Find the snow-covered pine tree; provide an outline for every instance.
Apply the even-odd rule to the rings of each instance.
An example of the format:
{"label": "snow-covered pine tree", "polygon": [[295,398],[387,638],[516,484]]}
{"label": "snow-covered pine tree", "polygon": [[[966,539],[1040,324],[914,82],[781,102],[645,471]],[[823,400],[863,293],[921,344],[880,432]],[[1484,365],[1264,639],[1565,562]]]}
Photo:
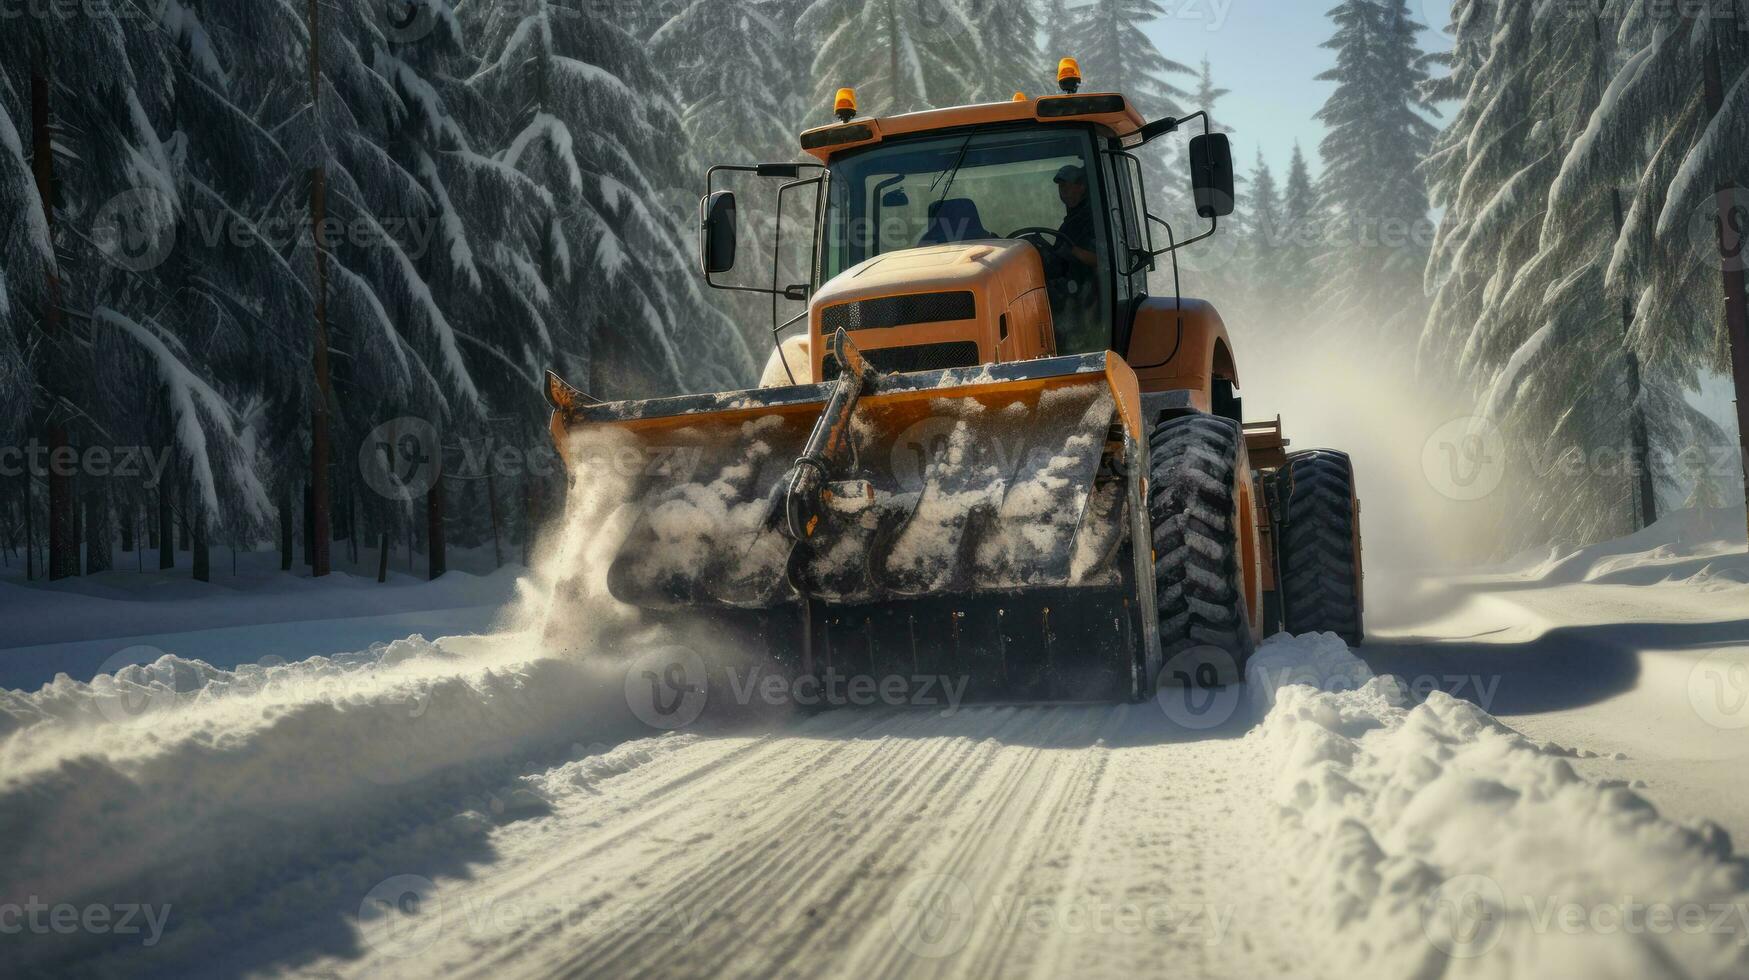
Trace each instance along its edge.
{"label": "snow-covered pine tree", "polygon": [[1336,83],[1336,90],[1317,115],[1328,130],[1321,147],[1324,169],[1322,197],[1331,221],[1329,251],[1320,258],[1324,282],[1318,298],[1322,322],[1352,325],[1382,351],[1411,349],[1426,311],[1422,280],[1427,252],[1416,239],[1428,215],[1427,193],[1418,168],[1436,131],[1424,114],[1432,111],[1419,88],[1428,78],[1416,35],[1419,29],[1404,0],[1344,0],[1329,13],[1337,29],[1324,46],[1336,52],[1336,66],[1318,77]]}
{"label": "snow-covered pine tree", "polygon": [[1477,2],[1456,8],[1457,41],[1448,75],[1429,86],[1430,96],[1462,99],[1452,125],[1441,137],[1428,166],[1436,202],[1447,209],[1427,271],[1435,296],[1421,350],[1424,375],[1470,386],[1482,415],[1501,427],[1515,448],[1504,494],[1517,505],[1501,512],[1502,528],[1512,545],[1595,540],[1629,531],[1654,517],[1659,486],[1673,490],[1673,472],[1656,470],[1654,450],[1708,437],[1710,424],[1689,406],[1670,376],[1646,371],[1623,339],[1633,311],[1609,294],[1602,277],[1620,220],[1615,184],[1601,180],[1550,198],[1550,186],[1561,162],[1599,103],[1612,53],[1604,31],[1576,31],[1568,8]]}
{"label": "snow-covered pine tree", "polygon": [[15,216],[0,234],[0,255],[7,257],[0,269],[0,443],[19,445],[26,439],[34,397],[35,369],[26,354],[31,342],[46,280],[55,259],[40,201],[26,157],[26,137],[18,121],[28,119],[29,109],[6,75],[0,74],[0,212]]}
{"label": "snow-covered pine tree", "polygon": [[1037,0],[958,0],[964,5],[969,21],[977,27],[976,39],[980,50],[977,77],[978,86],[971,99],[978,101],[1000,101],[1010,99],[1017,91],[1032,96],[1051,93],[1055,58],[1048,59],[1039,49],[1040,25]]}
{"label": "snow-covered pine tree", "polygon": [[1220,99],[1231,93],[1228,89],[1218,87],[1214,81],[1212,69],[1209,59],[1205,56],[1201,62],[1198,80],[1198,84],[1191,103],[1195,107],[1209,112],[1211,129],[1229,133],[1233,131],[1222,122],[1215,109]]}
{"label": "snow-covered pine tree", "polygon": [[964,103],[980,88],[980,49],[977,25],[968,17],[961,0],[814,0],[801,15],[798,29],[821,40],[811,66],[816,106],[830,107],[835,89],[852,86],[857,92],[863,113],[885,115]]}
{"label": "snow-covered pine tree", "polygon": [[687,143],[679,109],[643,46],[624,30],[589,10],[543,0],[513,5],[473,5],[462,8],[462,22],[482,57],[472,83],[490,104],[500,107],[500,125],[476,139],[500,148],[496,158],[552,193],[557,215],[548,228],[538,270],[562,313],[554,339],[558,371],[597,395],[621,397],[736,387],[752,382],[757,366],[746,337],[705,300],[682,226],[691,217],[697,189],[686,180]]}
{"label": "snow-covered pine tree", "polygon": [[782,7],[767,0],[690,0],[650,38],[651,56],[661,63],[677,91],[688,135],[695,149],[715,159],[741,161],[778,161],[792,159],[798,152],[792,116],[793,104],[807,77],[804,68],[789,61],[793,25],[782,22]]}
{"label": "snow-covered pine tree", "polygon": [[1041,28],[1044,60],[1047,73],[1062,57],[1072,57],[1071,50],[1076,10],[1065,0],[1044,0]]}
{"label": "snow-covered pine tree", "polygon": [[1291,308],[1277,274],[1285,247],[1283,239],[1283,205],[1281,191],[1271,168],[1259,148],[1239,211],[1243,226],[1235,232],[1244,236],[1232,265],[1234,273],[1230,278],[1236,288],[1228,289],[1226,303],[1218,306],[1232,306],[1238,315],[1234,322],[1246,323],[1259,336],[1272,329],[1281,311]]}
{"label": "snow-covered pine tree", "polygon": [[1278,254],[1275,281],[1284,293],[1298,297],[1313,295],[1318,287],[1315,259],[1321,235],[1320,219],[1321,209],[1317,186],[1302,148],[1296,141],[1282,194],[1279,232],[1281,250]]}
{"label": "snow-covered pine tree", "polygon": [[[1741,255],[1720,257],[1719,227],[1746,224],[1749,165],[1740,148],[1749,142],[1749,31],[1749,0],[1732,0],[1712,5],[1653,5],[1607,0],[1603,22],[1619,24],[1616,36],[1623,57],[1583,133],[1574,141],[1551,193],[1551,207],[1562,207],[1600,181],[1632,186],[1609,259],[1606,282],[1611,292],[1634,303],[1632,344],[1649,372],[1667,372],[1682,386],[1692,386],[1703,369],[1727,370],[1735,344],[1739,362],[1749,363],[1745,319],[1748,315]],[[1749,432],[1749,398],[1738,398],[1739,428]],[[1749,385],[1749,368],[1738,377],[1740,395]],[[1741,232],[1725,234],[1741,250]]]}
{"label": "snow-covered pine tree", "polygon": [[1072,10],[1072,26],[1066,37],[1068,49],[1063,55],[1077,57],[1089,91],[1124,91],[1144,117],[1151,119],[1166,115],[1183,115],[1189,108],[1190,94],[1173,77],[1196,75],[1188,65],[1168,58],[1144,32],[1143,25],[1167,16],[1160,0],[1090,0]]}

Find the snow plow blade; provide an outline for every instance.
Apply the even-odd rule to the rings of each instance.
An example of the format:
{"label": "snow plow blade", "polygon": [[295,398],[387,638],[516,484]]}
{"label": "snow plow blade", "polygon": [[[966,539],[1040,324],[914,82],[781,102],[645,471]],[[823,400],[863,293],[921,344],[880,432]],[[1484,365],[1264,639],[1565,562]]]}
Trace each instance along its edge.
{"label": "snow plow blade", "polygon": [[975,700],[1106,700],[1137,695],[1149,669],[1154,604],[1151,565],[1131,545],[1147,539],[1142,466],[1139,402],[1134,374],[1115,354],[1095,354],[908,374],[876,375],[839,334],[825,383],[643,401],[585,404],[581,394],[550,378],[554,436],[573,474],[638,460],[624,490],[633,515],[606,578],[612,597],[671,621],[709,621],[712,636],[734,635],[774,659],[810,673],[965,677]]}

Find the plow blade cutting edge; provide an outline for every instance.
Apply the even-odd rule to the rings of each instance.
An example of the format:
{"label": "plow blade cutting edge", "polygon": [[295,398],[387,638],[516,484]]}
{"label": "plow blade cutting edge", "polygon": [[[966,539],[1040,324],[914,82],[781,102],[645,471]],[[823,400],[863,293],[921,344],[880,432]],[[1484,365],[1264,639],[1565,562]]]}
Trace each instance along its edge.
{"label": "plow blade cutting edge", "polygon": [[665,618],[705,620],[805,673],[950,675],[967,679],[975,699],[1109,699],[1139,696],[1159,664],[1146,510],[1143,438],[1135,377],[1116,355],[1097,354],[910,374],[876,375],[840,334],[832,347],[843,368],[836,381],[722,394],[593,404],[553,377],[554,435],[574,474],[588,471],[600,439],[634,450],[641,463],[625,491],[635,516],[606,577],[614,598]]}

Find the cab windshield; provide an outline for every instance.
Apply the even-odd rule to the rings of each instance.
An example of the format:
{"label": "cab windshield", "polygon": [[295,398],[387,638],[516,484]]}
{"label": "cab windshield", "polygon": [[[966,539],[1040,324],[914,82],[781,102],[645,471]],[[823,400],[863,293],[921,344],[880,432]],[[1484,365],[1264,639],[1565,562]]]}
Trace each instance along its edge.
{"label": "cab windshield", "polygon": [[1090,134],[1081,129],[996,130],[890,140],[832,161],[821,272],[823,282],[870,258],[899,250],[964,241],[1023,238],[1038,247],[1043,259],[1060,354],[1105,350],[1109,344],[1110,304],[1110,250],[1102,201]]}

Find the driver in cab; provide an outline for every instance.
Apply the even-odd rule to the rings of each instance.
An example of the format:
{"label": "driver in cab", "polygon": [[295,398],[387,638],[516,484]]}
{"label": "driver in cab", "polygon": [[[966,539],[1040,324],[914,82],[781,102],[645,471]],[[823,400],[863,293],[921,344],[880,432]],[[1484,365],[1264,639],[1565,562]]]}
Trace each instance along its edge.
{"label": "driver in cab", "polygon": [[1065,165],[1058,170],[1054,178],[1059,199],[1067,211],[1058,231],[1060,237],[1055,251],[1066,267],[1065,274],[1075,278],[1083,278],[1086,274],[1081,270],[1092,270],[1096,264],[1096,256],[1090,247],[1094,242],[1095,228],[1084,168],[1074,165]]}

